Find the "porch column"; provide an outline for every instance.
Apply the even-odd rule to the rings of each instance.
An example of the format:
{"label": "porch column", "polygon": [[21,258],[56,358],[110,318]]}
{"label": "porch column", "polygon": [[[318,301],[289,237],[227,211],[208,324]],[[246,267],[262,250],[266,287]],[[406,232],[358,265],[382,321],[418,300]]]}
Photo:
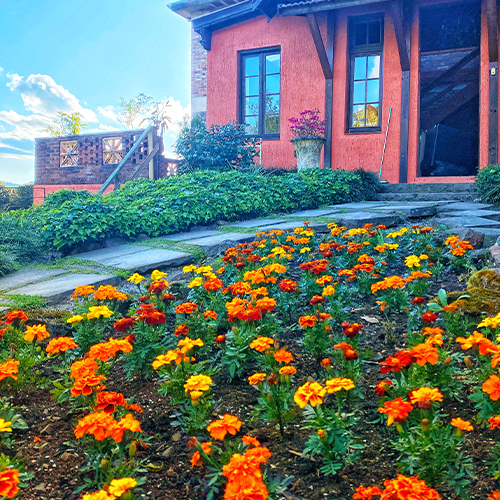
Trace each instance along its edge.
{"label": "porch column", "polygon": [[487,22],[488,34],[489,70],[489,130],[488,153],[488,160],[490,164],[494,164],[498,162],[498,16],[496,0],[485,0]]}
{"label": "porch column", "polygon": [[335,27],[335,16],[333,11],[327,11],[327,47],[325,48],[315,13],[307,13],[306,16],[311,32],[322,68],[325,78],[325,116],[326,122],[325,130],[324,163],[324,168],[331,168],[332,138],[332,119],[333,97],[333,63]]}

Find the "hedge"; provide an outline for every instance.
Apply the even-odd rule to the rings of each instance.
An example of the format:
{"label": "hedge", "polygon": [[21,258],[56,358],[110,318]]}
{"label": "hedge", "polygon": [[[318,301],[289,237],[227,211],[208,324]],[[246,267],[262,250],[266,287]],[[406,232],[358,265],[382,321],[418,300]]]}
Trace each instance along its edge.
{"label": "hedge", "polygon": [[24,217],[30,219],[41,234],[55,249],[65,252],[78,245],[90,241],[99,241],[106,237],[120,237],[133,238],[142,233],[152,237],[186,230],[195,225],[214,223],[218,221],[234,221],[276,213],[318,208],[322,205],[373,199],[379,183],[373,174],[360,170],[353,172],[338,170],[315,170],[304,173],[290,173],[283,175],[267,175],[259,173],[226,172],[222,173],[209,171],[192,173],[158,180],[141,179],[128,182],[119,190],[102,197],[85,193],[76,194],[63,191],[49,196],[44,204],[24,212]]}
{"label": "hedge", "polygon": [[500,207],[500,164],[493,164],[479,170],[475,183],[478,195],[480,199],[483,203],[490,203]]}

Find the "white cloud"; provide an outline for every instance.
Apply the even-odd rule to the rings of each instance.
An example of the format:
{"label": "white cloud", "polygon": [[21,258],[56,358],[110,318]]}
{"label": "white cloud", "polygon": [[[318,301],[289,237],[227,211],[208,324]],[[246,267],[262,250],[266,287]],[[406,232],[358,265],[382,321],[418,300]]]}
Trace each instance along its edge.
{"label": "white cloud", "polygon": [[12,130],[5,132],[0,132],[0,138],[4,139],[21,140],[26,139],[33,140],[37,137],[48,135],[44,131],[51,122],[50,118],[36,114],[28,115],[22,115],[12,110],[10,111],[0,111],[0,122],[6,123],[12,127]]}
{"label": "white cloud", "polygon": [[1,74],[4,70],[1,66],[0,68],[0,72]]}
{"label": "white cloud", "polygon": [[77,98],[66,89],[55,82],[53,78],[47,75],[31,74],[27,79],[17,74],[12,74],[8,73],[7,76],[12,80],[6,85],[14,92],[19,92],[22,98],[25,108],[33,113],[53,117],[60,111],[68,113],[80,113],[85,121],[92,123],[98,122],[95,112],[82,106]]}
{"label": "white cloud", "polygon": [[97,111],[104,117],[114,121],[118,122],[117,117],[117,116],[114,110],[114,106],[110,105],[105,107],[98,106]]}
{"label": "white cloud", "polygon": [[[183,107],[181,103],[172,97],[168,97],[169,105],[167,111],[167,115],[171,120],[169,127],[169,132],[179,132],[181,128],[183,120],[186,115],[190,117],[191,115],[191,107],[190,105]],[[162,101],[166,103],[166,100]]]}
{"label": "white cloud", "polygon": [[24,155],[11,153],[4,153],[0,152],[0,158],[13,159],[20,159],[25,160],[29,159],[34,161],[35,158],[33,154],[28,155]]}
{"label": "white cloud", "polygon": [[117,128],[112,126],[101,124],[98,127],[90,129],[86,129],[84,133],[98,133],[110,131],[117,131]]}
{"label": "white cloud", "polygon": [[0,141],[0,148],[5,148],[23,152],[24,153],[32,155],[32,151],[27,150],[13,146],[7,143],[5,143]]}

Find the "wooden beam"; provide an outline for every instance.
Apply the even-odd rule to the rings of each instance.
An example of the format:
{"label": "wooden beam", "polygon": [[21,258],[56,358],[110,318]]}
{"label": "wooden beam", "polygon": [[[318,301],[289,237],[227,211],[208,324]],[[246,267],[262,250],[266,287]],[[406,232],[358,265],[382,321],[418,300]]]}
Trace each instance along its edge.
{"label": "wooden beam", "polygon": [[421,121],[421,126],[422,130],[427,130],[439,123],[473,98],[479,94],[479,77],[478,79],[463,89],[457,92],[449,101],[444,103],[441,106],[439,111],[432,111],[430,115],[422,116]]}
{"label": "wooden beam", "polygon": [[498,62],[490,62],[489,69],[489,145],[488,149],[489,153],[488,158],[489,164],[494,164],[498,163],[498,86]]}
{"label": "wooden beam", "polygon": [[156,154],[159,150],[159,144],[157,143],[152,150],[148,155],[135,170],[130,176],[130,180],[134,179],[141,169],[148,164],[154,158]]}
{"label": "wooden beam", "polygon": [[390,5],[389,13],[394,25],[395,32],[398,48],[400,58],[400,62],[402,71],[410,71],[410,65],[409,50],[403,22],[402,10],[398,0],[393,0]]}
{"label": "wooden beam", "polygon": [[402,71],[401,112],[400,137],[400,156],[399,179],[399,183],[408,183],[408,153],[409,131],[409,119],[410,97],[410,70]]}
{"label": "wooden beam", "polygon": [[486,13],[487,21],[488,37],[489,59],[490,63],[493,62],[498,62],[498,14],[496,0],[486,0]]}
{"label": "wooden beam", "polygon": [[323,41],[317,20],[316,15],[314,14],[307,14],[306,16],[320,62],[324,75],[325,79],[332,79],[333,75],[332,70],[329,63],[328,58]]}
{"label": "wooden beam", "polygon": [[451,76],[455,74],[457,71],[480,55],[480,48],[478,47],[456,63],[438,77],[436,78],[422,89],[421,94],[422,99],[427,94],[434,88],[439,85]]}
{"label": "wooden beam", "polygon": [[467,84],[471,82],[475,78],[477,78],[477,68],[473,68],[472,70],[463,76],[461,82],[457,82],[455,81],[449,84],[441,91],[437,92],[433,95],[422,97],[423,102],[427,97],[427,100],[422,105],[427,108],[431,106],[436,102],[443,98],[447,94],[452,91],[455,87],[461,84]]}
{"label": "wooden beam", "polygon": [[312,3],[305,5],[296,5],[294,4],[288,5],[284,3],[278,5],[278,13],[282,16],[293,16],[304,15],[309,13],[322,12],[337,9],[374,4],[379,4],[386,3],[388,0],[331,0],[320,2]]}
{"label": "wooden beam", "polygon": [[325,117],[326,121],[325,132],[325,136],[326,140],[324,148],[324,168],[332,168],[332,126],[333,104],[333,72],[334,50],[335,28],[335,13],[331,11],[327,13],[327,42],[326,53],[328,60],[329,67],[331,71],[332,79],[325,79]]}

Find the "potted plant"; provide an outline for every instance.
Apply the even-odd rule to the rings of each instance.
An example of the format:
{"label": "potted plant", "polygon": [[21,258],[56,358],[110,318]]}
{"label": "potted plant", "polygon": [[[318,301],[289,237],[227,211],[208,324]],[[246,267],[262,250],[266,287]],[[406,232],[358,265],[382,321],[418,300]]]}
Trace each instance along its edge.
{"label": "potted plant", "polygon": [[295,136],[290,140],[294,146],[297,159],[297,166],[299,171],[304,169],[319,168],[321,159],[321,150],[326,140],[324,136],[326,120],[320,120],[319,111],[317,108],[312,110],[305,110],[300,113],[299,117],[293,117],[289,119],[291,132]]}

